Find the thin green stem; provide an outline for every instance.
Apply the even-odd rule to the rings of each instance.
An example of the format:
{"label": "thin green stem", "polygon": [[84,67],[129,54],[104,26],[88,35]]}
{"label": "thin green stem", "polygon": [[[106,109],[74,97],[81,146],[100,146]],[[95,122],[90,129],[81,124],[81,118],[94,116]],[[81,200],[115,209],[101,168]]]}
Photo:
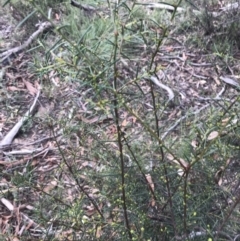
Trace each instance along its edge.
{"label": "thin green stem", "polygon": [[79,183],[79,179],[76,176],[73,170],[71,164],[70,166],[66,159],[62,149],[60,146],[59,141],[58,143],[57,138],[53,128],[51,128],[56,144],[61,156],[63,161],[67,167],[69,171],[74,179],[77,185],[81,191],[88,199],[93,205],[95,208],[97,212],[98,212],[102,219],[104,219],[104,217],[96,202],[85,190],[83,186]]}
{"label": "thin green stem", "polygon": [[186,235],[187,231],[187,189],[188,173],[190,172],[186,171],[185,173],[184,186],[184,192],[183,196],[184,194],[183,200],[184,204],[183,202],[184,210],[184,221],[183,219],[184,227],[184,231]]}
{"label": "thin green stem", "polygon": [[219,227],[217,233],[216,240],[218,240],[218,237],[221,230],[223,230],[223,228],[229,219],[231,215],[236,207],[240,202],[240,195],[239,195],[236,201],[234,202],[236,203],[233,203],[229,210],[229,212],[225,218],[222,223]]}
{"label": "thin green stem", "polygon": [[118,93],[117,91],[118,87],[117,83],[118,75],[118,70],[117,66],[118,60],[117,62],[118,42],[118,37],[119,33],[118,32],[117,27],[115,27],[115,31],[114,33],[115,37],[114,56],[113,54],[114,64],[114,76],[113,80],[114,98],[113,102],[114,106],[115,122],[116,122],[117,130],[117,140],[119,148],[120,161],[121,165],[121,183],[122,199],[122,203],[126,228],[127,228],[128,235],[130,240],[132,240],[132,235],[129,222],[127,211],[126,197],[125,184],[125,168],[124,161],[123,148],[123,144],[121,139],[122,133],[121,128],[119,122],[119,112],[118,107],[119,109],[118,97]]}
{"label": "thin green stem", "polygon": [[[126,145],[133,158],[133,159],[137,165],[140,172],[144,179],[147,184],[149,184],[149,183],[144,172],[143,172],[142,168],[135,155],[131,148],[131,147],[127,141],[125,137],[126,136],[123,136],[124,142],[125,140],[125,145]],[[155,201],[156,199],[157,201],[157,198],[151,185],[148,185],[151,193]]]}
{"label": "thin green stem", "polygon": [[[128,110],[129,114],[130,112],[133,116],[137,117],[136,118],[145,129],[149,132],[152,137],[156,139],[156,140],[159,144],[160,147],[166,150],[166,152],[167,152],[172,155],[172,156],[185,171],[187,167],[184,166],[178,157],[166,146],[164,144],[160,137],[156,134],[156,132],[152,129],[130,108],[129,107],[127,103],[123,102],[123,106]],[[163,153],[161,153],[162,157],[163,159]]]}

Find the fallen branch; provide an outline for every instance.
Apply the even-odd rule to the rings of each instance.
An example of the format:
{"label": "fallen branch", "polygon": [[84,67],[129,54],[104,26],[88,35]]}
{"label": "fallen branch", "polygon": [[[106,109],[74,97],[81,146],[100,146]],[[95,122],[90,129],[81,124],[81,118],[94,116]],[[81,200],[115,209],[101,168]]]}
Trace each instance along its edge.
{"label": "fallen branch", "polygon": [[[46,148],[37,148],[33,150],[24,149],[20,150],[15,150],[8,152],[4,152],[2,153],[6,156],[21,155],[30,155],[28,154],[34,155],[32,154],[43,152],[41,151],[46,150]],[[1,165],[1,161],[0,163]]]}
{"label": "fallen branch", "polygon": [[[136,3],[139,5],[143,5],[147,7],[148,8],[152,9],[156,9],[165,10],[171,12],[175,11],[179,13],[183,13],[187,12],[187,9],[181,7],[177,7],[177,8],[167,3]],[[239,6],[238,2],[234,2],[236,3],[231,3],[226,5],[226,6],[219,9],[221,11],[217,12],[209,12],[213,17],[217,17],[221,15],[222,13],[226,12],[233,11],[239,8]],[[202,12],[198,10],[193,9],[192,11],[195,15],[199,15],[203,13]]]}
{"label": "fallen branch", "polygon": [[[2,165],[6,167],[7,167],[7,169],[22,165],[27,164],[25,163],[29,162],[29,156],[26,156],[26,157],[20,160],[14,161],[1,161],[0,159],[0,165]],[[48,148],[43,148],[38,152],[34,155],[31,155],[31,158],[32,160],[37,157],[41,155],[42,155],[42,157],[46,156],[46,154],[50,151],[55,151],[56,149],[57,148],[52,148],[46,147]],[[15,155],[13,154],[18,154],[20,153],[15,153],[15,151],[7,153],[3,153],[6,155],[11,155],[9,154]],[[24,155],[24,153],[21,154]],[[32,154],[34,154],[33,152]]]}
{"label": "fallen branch", "polygon": [[[175,7],[171,6],[170,4],[164,3],[148,3],[146,4],[148,8],[158,8],[164,10],[166,10],[172,12],[175,10]],[[185,8],[177,7],[176,11],[179,12],[184,12],[187,10],[183,9]]]}
{"label": "fallen branch", "polygon": [[[9,211],[14,212],[15,209],[16,211],[16,209],[9,200],[5,199],[6,198],[1,198],[1,201],[2,203]],[[21,212],[20,213],[20,214],[24,220],[25,221],[30,222],[33,227],[38,227],[39,229],[39,225],[36,223],[26,215]]]}
{"label": "fallen branch", "polygon": [[[11,144],[2,146],[0,146],[0,150],[4,150],[2,151],[12,148],[25,146],[29,146],[32,145],[30,146],[46,141],[54,138],[56,137],[50,136],[48,137],[47,137],[37,140],[33,142],[23,144],[19,143],[15,144]],[[58,134],[58,135],[55,136],[57,137],[62,136],[60,135],[62,134]]]}
{"label": "fallen branch", "polygon": [[[20,211],[19,212],[20,208],[18,208],[14,207],[12,203],[8,200],[5,198],[1,198],[0,200],[3,205],[12,213],[16,213],[15,214],[18,218],[18,225],[20,226],[21,222],[23,224],[22,228],[28,230],[30,229],[33,232],[39,232],[39,237],[40,235],[49,234],[57,234],[57,231],[53,231],[52,228],[48,229],[46,229],[38,224],[33,220],[27,216],[27,215]],[[21,235],[21,231],[18,231],[17,235]],[[25,224],[26,223],[29,225],[25,226]],[[24,221],[21,221],[22,220]]]}
{"label": "fallen branch", "polygon": [[[143,5],[147,7],[147,8],[154,9],[154,8],[156,9],[165,10],[171,12],[175,11],[176,8],[176,12],[181,13],[183,13],[187,11],[186,9],[181,7],[177,7],[177,8],[167,3],[136,3],[139,5]],[[202,13],[201,12],[197,10],[193,10],[193,13],[198,14]]]}
{"label": "fallen branch", "polygon": [[9,145],[11,144],[14,138],[22,126],[28,119],[32,114],[34,109],[35,109],[36,104],[40,94],[40,90],[38,90],[38,92],[31,107],[30,108],[26,113],[20,120],[8,133],[2,140],[0,143],[0,148],[5,147],[3,146]]}
{"label": "fallen branch", "polygon": [[95,12],[97,9],[91,6],[85,4],[81,4],[74,0],[71,0],[71,5],[85,11],[91,12]]}
{"label": "fallen branch", "polygon": [[151,75],[150,79],[154,84],[163,89],[167,91],[168,93],[168,98],[169,96],[168,101],[168,103],[175,98],[173,97],[175,96],[173,91],[172,90],[172,89],[165,85],[159,82],[157,78],[152,76]]}
{"label": "fallen branch", "polygon": [[20,46],[16,47],[15,47],[4,52],[0,54],[0,62],[2,62],[7,59],[14,54],[16,54],[20,52],[29,46],[33,41],[33,40],[37,38],[37,36],[45,30],[51,27],[53,25],[49,22],[44,22],[40,24],[37,31],[36,31],[29,37],[27,41]]}

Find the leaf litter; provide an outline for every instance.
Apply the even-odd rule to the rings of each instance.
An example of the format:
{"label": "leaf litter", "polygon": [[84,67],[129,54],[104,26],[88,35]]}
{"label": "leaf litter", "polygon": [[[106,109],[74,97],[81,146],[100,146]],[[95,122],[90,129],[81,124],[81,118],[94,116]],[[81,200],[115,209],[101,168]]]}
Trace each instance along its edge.
{"label": "leaf litter", "polygon": [[[40,92],[38,108],[32,119],[32,125],[27,128],[25,132],[20,133],[16,140],[8,144],[8,148],[2,152],[0,165],[9,173],[14,171],[13,167],[17,167],[18,171],[24,173],[24,167],[30,167],[34,169],[34,177],[38,184],[38,189],[49,195],[58,188],[63,190],[63,200],[70,204],[83,197],[77,190],[76,180],[70,177],[62,167],[62,156],[58,147],[62,149],[69,165],[77,165],[83,187],[92,199],[101,199],[101,190],[95,187],[85,173],[88,168],[93,171],[105,169],[100,167],[97,157],[88,159],[87,147],[95,145],[95,139],[102,137],[110,142],[116,138],[117,128],[113,121],[115,117],[101,114],[101,109],[89,110],[86,97],[80,96],[75,90],[83,92],[86,90],[76,83],[62,82],[57,72],[50,71],[49,78],[55,87],[51,97],[45,92]],[[221,91],[224,85],[230,85],[223,97],[229,99],[238,94],[237,90],[232,88],[237,86],[237,81],[227,77],[218,78],[215,68],[212,63],[218,62],[214,55],[203,55],[195,49],[189,49],[185,46],[169,43],[161,48],[156,58],[156,65],[165,67],[158,74],[163,83],[174,91],[176,99],[170,109],[166,109],[160,124],[165,127],[166,132],[184,113],[197,111]],[[12,64],[17,68],[13,71],[11,65],[6,71],[4,78],[8,96],[6,99],[10,99],[10,109],[15,110],[16,114],[12,116],[8,109],[3,110],[0,118],[1,134],[4,138],[14,123],[28,110],[29,104],[36,95],[39,84],[35,79],[36,77],[29,73],[26,64],[20,59],[15,59]],[[25,209],[20,210],[19,206],[14,206],[7,198],[2,198],[1,202],[6,214],[1,217],[1,229],[4,234],[11,226],[16,225],[14,235],[21,235],[24,230],[30,230],[34,226],[41,229],[36,221],[24,214]],[[131,133],[131,137],[139,140],[146,137],[140,135],[143,133],[136,117],[123,110],[121,117],[121,127]],[[146,115],[153,109],[148,95],[150,87],[146,80],[140,80],[139,85],[145,95],[137,110],[139,116]],[[84,222],[89,221],[98,211],[91,203],[83,207],[86,216]],[[71,142],[66,141],[64,126],[66,119],[72,126],[76,127],[75,134],[70,136]],[[79,139],[85,135],[79,126],[79,122],[83,123],[82,127],[88,126],[93,130],[93,134],[88,136],[82,147]],[[190,164],[181,158],[180,163],[169,154],[167,159],[175,165],[181,166],[180,172]],[[122,68],[124,75],[132,75],[135,70],[133,61],[126,59],[123,61],[129,66],[134,66],[130,69]],[[31,189],[32,196],[31,200],[25,200],[26,204],[32,204],[39,196],[39,191]],[[223,170],[219,170],[215,177],[219,186],[223,184],[222,174]],[[154,191],[155,187],[151,174],[146,174],[147,183]],[[36,153],[23,153],[24,157],[11,151],[31,150],[35,149]],[[220,134],[216,131],[212,131],[206,140],[214,140]],[[114,153],[118,151],[118,146],[113,143],[108,145]],[[160,91],[159,99],[164,104],[166,93]],[[96,238],[100,238],[102,234],[102,227],[97,227]],[[18,103],[13,101],[17,95],[20,99],[22,107],[20,109]],[[52,176],[61,176],[61,183],[55,180]],[[152,208],[156,205],[153,197],[150,201]],[[104,202],[100,201],[99,210],[103,210]],[[78,153],[77,159],[72,159],[72,153]],[[29,55],[21,58],[31,61],[31,56]],[[193,147],[197,149],[197,142],[192,140]],[[228,124],[228,119],[223,119],[223,125]],[[0,184],[11,182],[2,179]],[[147,57],[142,57],[142,62],[147,61]],[[11,192],[13,187],[9,187],[5,189]],[[6,124],[9,118],[11,126]],[[27,223],[25,227],[22,218]],[[177,125],[173,130],[177,132]],[[220,70],[224,76],[224,70]],[[175,136],[171,131],[171,137]],[[75,102],[79,100],[80,105]],[[11,155],[10,159],[7,151]],[[119,215],[118,219],[122,219]]]}

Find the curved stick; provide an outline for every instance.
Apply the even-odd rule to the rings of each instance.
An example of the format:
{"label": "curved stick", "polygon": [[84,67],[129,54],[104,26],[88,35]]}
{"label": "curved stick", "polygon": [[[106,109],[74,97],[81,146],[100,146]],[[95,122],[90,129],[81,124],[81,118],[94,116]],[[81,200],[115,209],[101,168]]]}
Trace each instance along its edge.
{"label": "curved stick", "polygon": [[35,107],[40,94],[40,90],[39,89],[32,105],[28,111],[25,114],[15,125],[2,140],[0,143],[0,148],[11,144],[15,136],[18,132],[22,126],[26,121],[32,114]]}

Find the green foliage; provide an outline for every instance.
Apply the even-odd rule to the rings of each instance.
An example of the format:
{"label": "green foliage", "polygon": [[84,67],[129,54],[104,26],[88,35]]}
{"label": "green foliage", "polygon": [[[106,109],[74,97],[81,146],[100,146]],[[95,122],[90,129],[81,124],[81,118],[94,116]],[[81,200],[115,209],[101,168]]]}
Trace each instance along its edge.
{"label": "green foliage", "polygon": [[[142,7],[137,6],[135,1],[119,1],[119,4],[96,2],[94,6],[104,8],[88,14],[81,10],[72,7],[64,1],[47,1],[11,2],[17,6],[26,6],[26,12],[37,11],[35,17],[54,22],[53,16],[48,19],[47,9],[51,7],[57,12],[66,11],[66,16],[55,27],[50,36],[39,39],[37,46],[43,59],[36,56],[31,67],[45,88],[43,92],[47,99],[55,99],[59,116],[54,118],[55,113],[51,113],[51,122],[48,126],[50,131],[55,136],[54,141],[58,154],[58,161],[53,172],[37,178],[31,168],[26,165],[24,175],[16,172],[12,178],[12,186],[30,188],[35,196],[35,208],[31,216],[44,228],[50,232],[46,234],[46,240],[163,240],[190,239],[197,229],[204,230],[203,240],[214,237],[219,230],[230,235],[236,235],[238,214],[233,215],[229,201],[239,206],[239,198],[233,192],[233,182],[237,186],[236,179],[230,176],[239,177],[239,166],[236,160],[239,156],[239,150],[233,147],[239,146],[239,97],[234,97],[231,101],[223,100],[192,118],[189,107],[189,117],[181,121],[180,128],[170,132],[165,139],[161,137],[176,122],[168,118],[172,108],[164,104],[164,97],[147,79],[158,72],[160,68],[157,61],[157,54],[170,33],[171,18],[176,17],[174,12],[165,16],[155,13],[147,15]],[[51,73],[55,73],[59,78],[59,85],[65,87],[58,91],[50,86]],[[58,93],[72,86],[71,99],[58,99]],[[64,139],[58,139],[54,125],[61,129]],[[180,5],[181,1],[175,1],[175,6]],[[78,111],[84,105],[85,111]],[[236,172],[231,170],[235,164]],[[49,182],[53,185],[50,189]]]}

